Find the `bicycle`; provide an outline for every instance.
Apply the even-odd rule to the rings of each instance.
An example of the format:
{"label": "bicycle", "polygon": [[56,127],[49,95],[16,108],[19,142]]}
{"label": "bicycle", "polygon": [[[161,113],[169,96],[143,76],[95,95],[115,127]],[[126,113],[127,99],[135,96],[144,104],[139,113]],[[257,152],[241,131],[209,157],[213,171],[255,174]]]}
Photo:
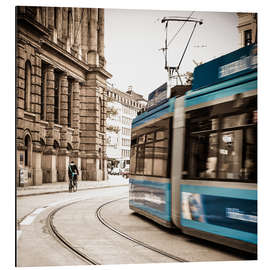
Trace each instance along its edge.
{"label": "bicycle", "polygon": [[72,176],[70,180],[69,181],[69,192],[76,192],[78,188],[77,179],[77,175],[76,173],[72,173]]}

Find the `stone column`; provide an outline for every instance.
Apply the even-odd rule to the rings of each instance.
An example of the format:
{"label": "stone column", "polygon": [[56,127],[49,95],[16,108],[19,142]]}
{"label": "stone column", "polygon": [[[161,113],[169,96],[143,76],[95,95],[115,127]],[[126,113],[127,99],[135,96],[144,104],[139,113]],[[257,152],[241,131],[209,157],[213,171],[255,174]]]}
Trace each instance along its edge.
{"label": "stone column", "polygon": [[70,10],[71,12],[68,11],[68,34],[70,46],[74,44],[74,21],[73,17],[74,15],[72,11]]}
{"label": "stone column", "polygon": [[41,10],[41,22],[46,28],[46,16],[47,16],[46,12],[46,8],[44,7],[42,7]]}
{"label": "stone column", "polygon": [[69,161],[69,159],[67,153],[67,135],[68,113],[68,83],[67,74],[63,73],[61,77],[60,99],[60,123],[62,126],[60,133],[60,149],[58,153],[57,159],[58,181],[60,182],[67,181],[68,179],[68,175],[67,168]]}
{"label": "stone column", "polygon": [[80,147],[80,86],[79,81],[75,80],[73,86],[73,94],[72,121],[72,128],[74,129],[73,140],[73,145],[72,158],[73,160],[77,165],[79,172],[79,176],[78,180],[82,179],[81,178],[81,166]]}
{"label": "stone column", "polygon": [[[72,124],[72,128],[79,131],[80,125],[80,86],[78,81],[76,79],[73,84],[73,100],[72,105],[73,103],[72,112],[73,110]],[[77,143],[74,145],[74,149],[79,150],[79,138],[76,138],[75,142]]]}
{"label": "stone column", "polygon": [[37,7],[36,10],[36,20],[40,23],[42,23],[41,16],[41,7]]}
{"label": "stone column", "polygon": [[94,8],[91,8],[90,11],[90,33],[88,41],[88,64],[91,65],[96,66],[97,64],[97,50],[98,38],[97,31],[98,13],[98,9]]}
{"label": "stone column", "polygon": [[97,91],[95,75],[87,74],[87,80],[83,88],[83,92],[84,98],[81,102],[81,124],[80,122],[81,130],[81,138],[80,142],[82,147],[86,154],[82,155],[82,173],[83,179],[88,180],[97,180],[98,161],[99,157],[98,151],[99,147],[98,140],[98,128],[99,124],[98,115],[98,111],[97,107],[98,99],[96,95],[96,91]]}
{"label": "stone column", "polygon": [[98,44],[98,49],[99,61],[99,65],[102,67],[104,67],[106,63],[105,61],[104,52],[104,9],[98,9]]}
{"label": "stone column", "polygon": [[60,124],[63,126],[67,126],[68,122],[68,80],[66,72],[61,75],[61,86],[59,94],[60,98]]}
{"label": "stone column", "polygon": [[46,71],[47,75],[47,84],[46,93],[47,91],[46,100],[46,119],[49,123],[53,123],[54,121],[54,89],[55,85],[54,78],[54,70],[53,66],[49,65],[48,66]]}
{"label": "stone column", "polygon": [[50,31],[53,31],[54,27],[54,19],[55,21],[54,14],[54,7],[48,7],[48,27]]}
{"label": "stone column", "polygon": [[24,107],[25,85],[25,56],[26,58],[25,51],[24,42],[22,41],[18,41],[17,45],[16,58],[16,89],[17,93],[16,106],[17,119],[16,123],[17,131],[17,144],[18,142],[18,138],[23,147],[23,140],[24,120],[23,122],[24,114]]}
{"label": "stone column", "polygon": [[46,138],[46,145],[42,160],[43,178],[43,182],[45,183],[49,183],[56,182],[57,180],[56,157],[56,153],[54,147],[53,149],[54,137],[54,70],[53,66],[49,65],[46,72],[47,74],[47,86],[46,90],[47,94],[46,111],[46,119],[48,123]]}
{"label": "stone column", "polygon": [[62,8],[62,39],[64,43],[65,44],[66,44],[68,33],[68,8]]}
{"label": "stone column", "polygon": [[80,23],[81,19],[81,16],[85,16],[83,12],[82,13],[83,9],[79,8],[75,8],[74,15],[74,43],[73,48],[77,56],[81,54],[80,49],[81,51],[81,27]]}
{"label": "stone column", "polygon": [[62,8],[57,8],[57,36],[59,40],[62,40]]}
{"label": "stone column", "polygon": [[61,143],[60,148],[58,152],[57,159],[57,165],[58,177],[57,181],[59,182],[63,182],[68,181],[68,172],[67,170],[69,162],[69,157],[67,154],[67,149],[66,145],[67,145],[66,141],[67,133],[67,128],[65,125],[63,128],[62,126],[60,137],[61,135]]}
{"label": "stone column", "polygon": [[16,142],[17,164],[17,176],[16,181],[17,179],[16,185],[19,186],[19,170],[24,167],[24,103],[25,75],[25,71],[24,73],[25,65],[25,44],[22,40],[18,40],[16,48],[16,92],[17,96],[16,101],[16,111],[17,115],[16,122]]}
{"label": "stone column", "polygon": [[85,147],[83,135],[85,134],[86,123],[85,122],[86,115],[85,104],[85,85],[83,84],[81,85],[80,94],[80,148],[81,166],[81,180],[88,180],[86,176],[86,162],[85,165],[83,164],[85,159]]}
{"label": "stone column", "polygon": [[87,45],[88,29],[88,9],[84,9],[82,22],[81,25],[81,29],[82,35],[81,35],[82,59],[83,61],[87,61],[88,43]]}
{"label": "stone column", "polygon": [[36,141],[33,146],[33,154],[32,158],[33,164],[32,162],[33,181],[33,185],[41,185],[43,182],[43,173],[41,165],[42,163],[42,153],[40,147]]}
{"label": "stone column", "polygon": [[32,74],[32,102],[31,107],[32,105],[32,111],[36,116],[36,120],[38,120],[40,119],[41,107],[40,103],[41,101],[41,59],[39,53],[39,52],[36,48],[35,53],[35,62],[33,66],[34,72],[34,74]]}

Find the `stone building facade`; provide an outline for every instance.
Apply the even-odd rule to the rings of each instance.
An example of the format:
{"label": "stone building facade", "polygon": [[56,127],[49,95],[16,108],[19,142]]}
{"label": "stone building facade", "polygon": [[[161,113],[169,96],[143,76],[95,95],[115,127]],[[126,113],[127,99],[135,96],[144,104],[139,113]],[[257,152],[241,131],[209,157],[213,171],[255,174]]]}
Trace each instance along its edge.
{"label": "stone building facade", "polygon": [[244,47],[253,43],[257,43],[257,13],[237,13],[238,17],[238,30],[240,35],[241,43],[241,47]]}
{"label": "stone building facade", "polygon": [[116,113],[112,116],[107,118],[107,135],[106,133],[107,141],[107,147],[106,151],[107,155],[109,161],[116,160],[119,166],[123,167],[130,162],[130,154],[131,132],[131,127],[132,121],[137,115],[138,111],[145,109],[147,102],[143,96],[133,91],[131,85],[128,90],[129,91],[123,92],[116,88],[111,85],[108,85],[107,92],[108,101],[107,105],[109,109],[113,109]]}
{"label": "stone building facade", "polygon": [[78,165],[81,180],[88,180],[101,181],[107,179],[105,144],[106,86],[106,80],[111,78],[111,74],[106,71],[104,53],[104,10],[93,8],[24,7],[16,7],[16,141],[17,185],[37,185],[61,181],[68,181],[67,166],[71,158]]}

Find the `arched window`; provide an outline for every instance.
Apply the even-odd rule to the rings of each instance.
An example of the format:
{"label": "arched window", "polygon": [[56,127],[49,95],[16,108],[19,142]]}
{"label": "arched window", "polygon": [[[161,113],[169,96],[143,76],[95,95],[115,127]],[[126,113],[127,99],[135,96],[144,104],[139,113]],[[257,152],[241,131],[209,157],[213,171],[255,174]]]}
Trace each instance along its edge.
{"label": "arched window", "polygon": [[44,152],[46,144],[45,143],[44,139],[40,138],[40,147],[42,154]]}
{"label": "arched window", "polygon": [[31,103],[31,91],[32,79],[31,68],[31,64],[29,60],[25,62],[25,88],[24,105],[24,110],[29,111],[30,111]]}
{"label": "arched window", "polygon": [[54,140],[53,147],[56,151],[57,150],[60,148],[60,143],[59,145],[58,141]]}
{"label": "arched window", "polygon": [[24,140],[25,150],[25,160],[24,165],[26,166],[30,166],[31,164],[31,139],[29,135],[26,135]]}
{"label": "arched window", "polygon": [[72,151],[72,147],[70,143],[67,143],[67,149],[68,151]]}
{"label": "arched window", "polygon": [[103,169],[102,168],[102,155],[101,148],[99,148],[99,154],[100,158],[99,163],[99,170]]}

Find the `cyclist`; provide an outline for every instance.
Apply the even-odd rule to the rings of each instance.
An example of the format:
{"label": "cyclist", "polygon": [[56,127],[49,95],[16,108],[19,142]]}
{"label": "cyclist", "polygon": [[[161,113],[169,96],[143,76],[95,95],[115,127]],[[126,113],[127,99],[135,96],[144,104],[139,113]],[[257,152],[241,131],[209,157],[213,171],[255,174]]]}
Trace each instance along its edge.
{"label": "cyclist", "polygon": [[68,167],[69,183],[69,192],[72,192],[72,188],[74,191],[74,187],[76,186],[77,178],[78,174],[79,176],[79,172],[76,165],[72,160]]}

